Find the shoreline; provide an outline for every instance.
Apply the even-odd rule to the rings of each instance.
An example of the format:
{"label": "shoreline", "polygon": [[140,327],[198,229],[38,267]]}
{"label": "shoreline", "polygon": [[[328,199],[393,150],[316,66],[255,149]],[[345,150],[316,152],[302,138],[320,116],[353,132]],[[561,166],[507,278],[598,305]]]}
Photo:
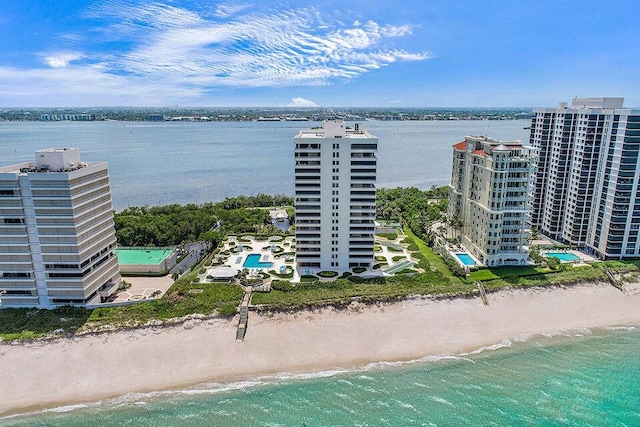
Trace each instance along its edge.
{"label": "shoreline", "polygon": [[286,373],[293,375],[361,368],[373,363],[414,361],[431,356],[436,357],[468,353],[524,335],[552,334],[575,329],[640,325],[640,283],[625,284],[627,292],[623,293],[609,285],[593,284],[564,287],[504,290],[488,294],[489,305],[485,307],[479,298],[429,299],[419,298],[374,305],[353,302],[347,309],[326,308],[285,313],[251,313],[245,342],[235,342],[236,319],[190,319],[178,325],[120,330],[23,343],[0,343],[0,383],[0,416],[4,416],[49,408],[94,402],[127,394],[185,389],[206,382],[227,383]]}

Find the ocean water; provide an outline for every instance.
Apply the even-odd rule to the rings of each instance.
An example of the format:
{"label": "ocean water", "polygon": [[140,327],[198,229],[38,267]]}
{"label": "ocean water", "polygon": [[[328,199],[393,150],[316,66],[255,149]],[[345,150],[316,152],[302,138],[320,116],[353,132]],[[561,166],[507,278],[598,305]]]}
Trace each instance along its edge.
{"label": "ocean water", "polygon": [[0,424],[10,426],[105,426],[110,425],[157,426],[441,426],[484,425],[507,426],[640,426],[640,330],[630,327],[605,329],[575,331],[563,335],[518,337],[468,354],[451,357],[426,357],[418,361],[374,364],[355,370],[339,370],[306,375],[280,375],[231,384],[205,384],[186,390],[146,394],[133,394],[91,404],[73,406],[1,419]]}
{"label": "ocean water", "polygon": [[[217,202],[227,197],[262,193],[293,195],[294,163],[294,137],[300,129],[318,126],[319,122],[55,122],[0,122],[0,166],[34,160],[34,150],[52,147],[79,147],[83,161],[108,161],[114,209],[119,210],[131,206]],[[471,134],[483,134],[499,139],[528,141],[530,131],[523,129],[531,124],[529,120],[509,121],[365,121],[362,125],[379,138],[377,186],[382,187],[414,186],[425,189],[433,185],[447,185],[450,180],[452,153],[451,145]]]}

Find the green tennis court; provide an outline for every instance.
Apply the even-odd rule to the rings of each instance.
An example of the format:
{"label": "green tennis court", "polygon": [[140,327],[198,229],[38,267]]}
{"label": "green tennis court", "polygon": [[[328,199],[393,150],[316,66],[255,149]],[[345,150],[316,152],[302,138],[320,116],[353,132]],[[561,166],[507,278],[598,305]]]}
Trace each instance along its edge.
{"label": "green tennis court", "polygon": [[171,254],[172,250],[168,249],[140,248],[117,248],[116,251],[120,264],[133,265],[156,265],[160,263]]}

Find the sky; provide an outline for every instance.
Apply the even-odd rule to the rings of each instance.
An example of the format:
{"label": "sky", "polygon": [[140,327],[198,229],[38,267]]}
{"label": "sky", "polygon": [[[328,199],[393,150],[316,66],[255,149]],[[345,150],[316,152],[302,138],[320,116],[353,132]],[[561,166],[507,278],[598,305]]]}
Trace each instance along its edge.
{"label": "sky", "polygon": [[0,107],[196,106],[217,107],[550,107],[577,96],[625,96],[625,107],[640,107],[640,9],[634,1],[492,0],[345,0],[249,1],[175,0],[136,1],[126,0],[2,0],[0,19]]}

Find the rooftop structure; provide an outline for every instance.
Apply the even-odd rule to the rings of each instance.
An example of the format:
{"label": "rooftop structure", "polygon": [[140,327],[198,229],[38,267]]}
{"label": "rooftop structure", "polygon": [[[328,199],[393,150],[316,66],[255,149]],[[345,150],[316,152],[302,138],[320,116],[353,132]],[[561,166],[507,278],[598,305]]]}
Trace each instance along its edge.
{"label": "rooftop structure", "polygon": [[374,259],[375,186],[377,167],[377,138],[355,124],[354,128],[350,128],[341,120],[325,120],[321,128],[301,130],[295,138],[295,197],[296,261],[299,268],[306,270],[324,270],[345,271],[354,267],[366,267],[371,265]]}
{"label": "rooftop structure", "polygon": [[35,153],[36,161],[0,167],[0,291],[5,291],[1,307],[29,307],[50,308],[64,304],[83,305],[97,303],[114,292],[120,282],[118,260],[114,251],[116,242],[108,174],[106,163],[82,163],[78,148],[40,150]]}
{"label": "rooftop structure", "polygon": [[534,160],[529,151],[520,141],[504,142],[481,136],[467,136],[464,141],[453,145],[454,152],[448,211],[448,216],[460,220],[461,243],[482,263],[489,266],[516,265],[525,265],[528,261],[528,251],[525,246],[528,235],[526,231],[530,213],[529,196],[530,177]]}

